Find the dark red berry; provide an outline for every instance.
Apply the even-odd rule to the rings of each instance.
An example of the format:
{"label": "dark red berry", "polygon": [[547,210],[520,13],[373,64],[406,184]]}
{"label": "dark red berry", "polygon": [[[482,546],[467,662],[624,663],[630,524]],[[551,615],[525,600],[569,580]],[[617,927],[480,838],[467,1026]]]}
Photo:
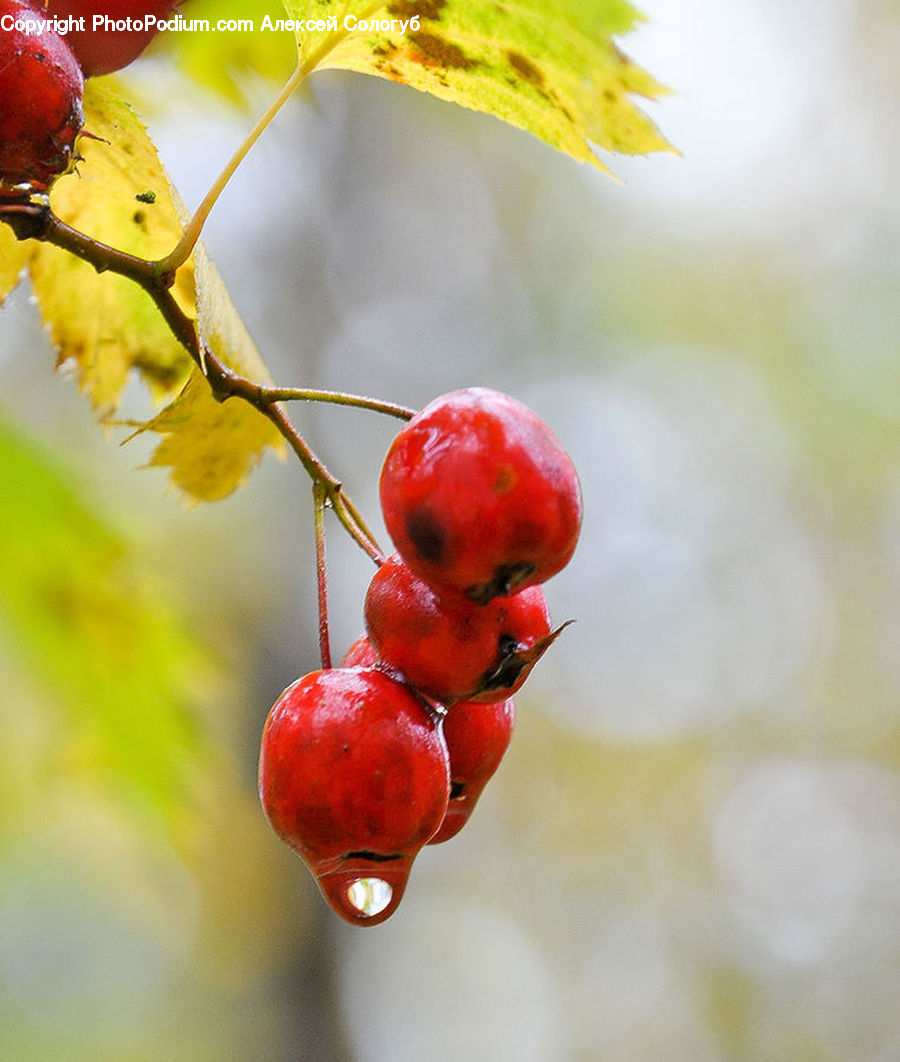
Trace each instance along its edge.
{"label": "dark red berry", "polygon": [[46,190],[56,177],[70,169],[75,156],[75,141],[83,123],[82,95],[83,81],[81,69],[66,40],[49,29],[39,34],[26,32],[26,23],[36,24],[46,17],[20,0],[0,0],[0,196],[22,195]]}
{"label": "dark red berry", "polygon": [[386,920],[399,905],[415,855],[439,827],[448,803],[449,783],[447,750],[438,722],[409,689],[376,669],[340,668],[313,672],[287,688],[272,707],[263,732],[259,769],[259,792],[265,812],[276,833],[305,860],[332,909],[352,924],[373,925]]}
{"label": "dark red berry", "polygon": [[442,395],[413,417],[392,442],[381,473],[380,498],[386,527],[398,551],[412,570],[432,586],[458,590],[480,604],[547,580],[565,565],[574,553],[582,518],[581,490],[573,463],[549,427],[533,411],[506,395],[480,387]]}
{"label": "dark red berry", "polygon": [[443,722],[443,730],[450,761],[450,799],[440,828],[428,843],[435,844],[445,841],[456,835],[467,822],[484,788],[497,769],[510,743],[515,719],[514,703],[511,698],[497,703],[460,702],[449,710]]}
{"label": "dark red berry", "polygon": [[74,29],[67,37],[86,77],[108,73],[124,68],[140,55],[160,30],[159,22],[166,23],[176,11],[177,0],[44,0],[47,14],[61,18],[84,18],[84,30]]}
{"label": "dark red berry", "polygon": [[503,700],[520,687],[540,654],[552,638],[548,611],[542,589],[534,585],[511,597],[496,598],[485,605],[477,605],[457,592],[439,593],[411,572],[397,554],[383,563],[371,581],[365,601],[365,620],[369,639],[381,662],[398,672],[415,689],[446,706],[462,699]]}

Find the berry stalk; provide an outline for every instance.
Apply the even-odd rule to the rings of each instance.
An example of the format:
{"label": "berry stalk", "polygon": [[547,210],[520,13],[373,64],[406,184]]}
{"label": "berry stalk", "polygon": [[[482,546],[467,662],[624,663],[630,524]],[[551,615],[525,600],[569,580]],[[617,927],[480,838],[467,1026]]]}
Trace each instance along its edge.
{"label": "berry stalk", "polygon": [[329,632],[327,594],[327,576],[326,553],[325,524],[324,520],[326,499],[321,482],[314,482],[313,487],[314,519],[315,533],[319,641],[321,667],[326,670],[332,668],[332,662]]}

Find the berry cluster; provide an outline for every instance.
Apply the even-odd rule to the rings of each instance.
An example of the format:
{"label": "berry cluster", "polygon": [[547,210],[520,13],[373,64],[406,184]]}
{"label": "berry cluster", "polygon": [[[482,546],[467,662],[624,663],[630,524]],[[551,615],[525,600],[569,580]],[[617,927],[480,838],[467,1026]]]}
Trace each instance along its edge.
{"label": "berry cluster", "polygon": [[375,925],[389,917],[400,903],[415,856],[425,844],[446,841],[462,828],[509,745],[514,722],[513,695],[555,637],[540,584],[561,569],[572,556],[582,523],[580,485],[571,461],[547,425],[525,406],[498,392],[474,388],[441,396],[412,418],[393,441],[382,468],[380,494],[385,523],[398,552],[379,565],[365,599],[366,635],[353,644],[338,668],[326,668],[301,678],[282,693],[268,715],[261,742],[259,785],[263,807],[276,833],[305,860],[333,910],[352,924]]}
{"label": "berry cluster", "polygon": [[18,197],[45,192],[57,177],[69,171],[77,158],[75,142],[84,122],[83,103],[84,78],[121,69],[135,59],[158,31],[159,23],[175,10],[174,0],[0,0],[0,197]]}

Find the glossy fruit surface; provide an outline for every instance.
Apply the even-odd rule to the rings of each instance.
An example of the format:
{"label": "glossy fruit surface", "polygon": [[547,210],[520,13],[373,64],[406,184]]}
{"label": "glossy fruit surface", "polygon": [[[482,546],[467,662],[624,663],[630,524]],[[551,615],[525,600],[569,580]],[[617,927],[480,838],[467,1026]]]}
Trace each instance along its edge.
{"label": "glossy fruit surface", "polygon": [[396,436],[385,459],[380,480],[380,497],[386,527],[399,553],[414,572],[433,586],[461,591],[479,604],[546,580],[565,566],[575,550],[582,518],[581,491],[574,465],[552,431],[533,411],[505,394],[482,388],[471,388],[439,397],[414,416]]}
{"label": "glossy fruit surface", "polygon": [[83,79],[80,67],[65,39],[51,31],[32,36],[14,27],[28,20],[37,21],[45,16],[19,0],[0,0],[0,18],[9,20],[10,29],[0,29],[0,195],[14,194],[20,190],[44,191],[58,175],[66,172],[73,163],[75,141],[83,123],[82,95]]}
{"label": "glossy fruit surface", "polygon": [[365,620],[368,637],[380,660],[400,673],[411,686],[442,704],[449,705],[461,699],[503,700],[521,686],[551,635],[549,614],[542,589],[534,585],[511,597],[496,598],[485,605],[478,605],[457,592],[439,593],[412,572],[397,554],[385,561],[372,578],[365,601]]}
{"label": "glossy fruit surface", "polygon": [[362,635],[349,647],[341,661],[341,667],[372,667],[378,662],[378,655],[366,635]]}
{"label": "glossy fruit surface", "polygon": [[[175,13],[177,0],[46,0],[47,14],[65,18],[69,16],[85,19],[84,31],[74,30],[66,35],[86,77],[108,73],[124,68],[137,58],[159,31],[155,20],[166,21]],[[95,25],[95,17],[105,19]]]}
{"label": "glossy fruit surface", "polygon": [[450,798],[441,826],[428,844],[441,843],[456,835],[467,822],[484,788],[496,771],[510,743],[515,721],[515,711],[513,699],[507,699],[497,703],[461,702],[450,709],[443,721],[443,731],[449,754],[451,783]]}
{"label": "glossy fruit surface", "polygon": [[[310,673],[287,688],[271,709],[263,732],[259,769],[259,792],[265,812],[276,833],[306,861],[326,899],[340,916],[355,924],[374,925],[390,916],[399,903],[415,855],[441,825],[449,796],[448,754],[440,728],[426,708],[410,690],[378,670],[361,668],[338,668]],[[374,890],[388,895],[384,906],[360,906],[355,897]]]}

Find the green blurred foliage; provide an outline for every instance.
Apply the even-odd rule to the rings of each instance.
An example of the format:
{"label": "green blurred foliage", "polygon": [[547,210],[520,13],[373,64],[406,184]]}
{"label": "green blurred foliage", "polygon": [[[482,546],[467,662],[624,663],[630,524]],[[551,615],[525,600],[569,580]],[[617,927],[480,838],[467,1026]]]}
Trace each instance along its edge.
{"label": "green blurred foliage", "polygon": [[[8,671],[29,678],[37,698],[53,708],[43,725],[47,738],[27,757],[10,757],[43,779],[61,768],[127,800],[141,799],[163,822],[174,824],[183,814],[206,758],[196,709],[222,680],[208,651],[202,648],[154,587],[138,556],[103,518],[82,501],[77,486],[56,463],[5,422],[0,425],[0,537],[3,543],[3,564],[0,570],[0,617]],[[0,806],[11,812],[33,790],[15,783]],[[4,724],[17,729],[20,711],[4,711]]]}

